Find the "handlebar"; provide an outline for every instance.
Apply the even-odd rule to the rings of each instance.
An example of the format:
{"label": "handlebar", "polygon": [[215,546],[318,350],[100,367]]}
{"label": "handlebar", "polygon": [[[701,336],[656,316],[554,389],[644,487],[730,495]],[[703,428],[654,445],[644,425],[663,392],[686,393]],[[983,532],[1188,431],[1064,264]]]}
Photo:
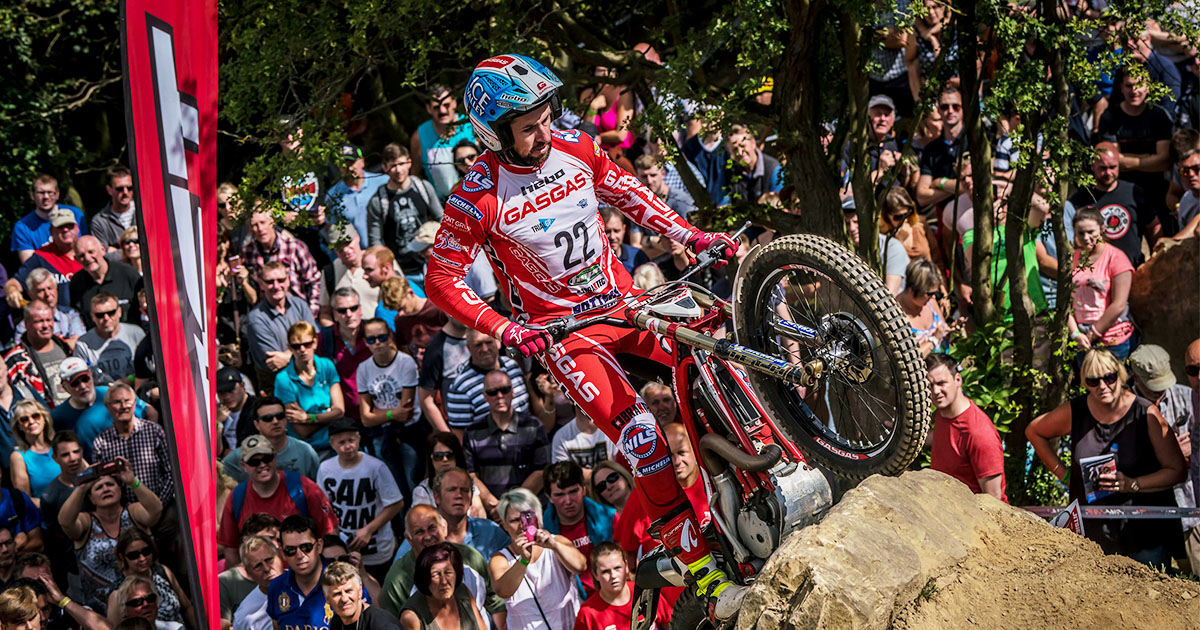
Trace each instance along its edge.
{"label": "handlebar", "polygon": [[[524,326],[532,330],[545,330],[551,335],[551,345],[559,343],[571,333],[594,325],[605,324],[617,326],[629,327],[633,324],[625,319],[607,316],[578,319],[574,314],[548,322],[541,326]],[[658,286],[646,293],[651,294],[665,287],[677,285],[684,282],[693,275],[711,267],[717,263],[725,260],[724,251],[726,246],[719,241],[714,243],[707,249],[697,254],[696,261],[679,279]],[[504,347],[505,355],[514,360],[520,361],[525,358],[516,347]],[[730,236],[735,240],[752,225],[747,221]]]}

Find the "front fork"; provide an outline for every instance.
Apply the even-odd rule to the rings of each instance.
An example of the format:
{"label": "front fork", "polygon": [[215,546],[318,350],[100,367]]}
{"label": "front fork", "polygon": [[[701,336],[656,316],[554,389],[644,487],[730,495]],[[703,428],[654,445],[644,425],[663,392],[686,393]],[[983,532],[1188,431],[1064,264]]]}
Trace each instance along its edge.
{"label": "front fork", "polygon": [[[725,573],[740,584],[750,583],[788,532],[818,521],[832,504],[830,488],[822,473],[807,465],[802,454],[777,428],[765,413],[741,368],[690,343],[690,354],[678,360],[673,377],[678,406],[697,457],[708,474],[712,522],[705,530],[706,538],[712,537]],[[659,546],[639,562],[635,576],[634,629],[649,628],[653,621],[660,588],[683,585],[684,568]],[[682,337],[681,332],[700,333],[676,327],[671,337]]]}

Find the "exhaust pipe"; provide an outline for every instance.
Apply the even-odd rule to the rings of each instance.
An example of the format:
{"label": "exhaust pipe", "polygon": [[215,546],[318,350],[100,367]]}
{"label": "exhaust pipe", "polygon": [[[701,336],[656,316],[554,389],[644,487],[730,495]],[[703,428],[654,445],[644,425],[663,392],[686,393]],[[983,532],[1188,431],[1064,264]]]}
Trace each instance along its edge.
{"label": "exhaust pipe", "polygon": [[703,436],[699,441],[701,456],[709,473],[715,475],[725,470],[727,463],[738,469],[750,472],[764,472],[775,466],[783,456],[783,449],[775,444],[768,444],[760,454],[749,454],[727,440],[715,434],[710,433]]}

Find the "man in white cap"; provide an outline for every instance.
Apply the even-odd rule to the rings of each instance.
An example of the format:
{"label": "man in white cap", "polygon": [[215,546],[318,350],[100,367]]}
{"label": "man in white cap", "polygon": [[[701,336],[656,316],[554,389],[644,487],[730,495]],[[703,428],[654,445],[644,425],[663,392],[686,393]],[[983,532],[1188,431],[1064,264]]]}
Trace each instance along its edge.
{"label": "man in white cap", "polygon": [[[1179,384],[1171,368],[1170,354],[1159,345],[1143,344],[1133,351],[1128,359],[1135,393],[1155,403],[1163,416],[1175,432],[1182,451],[1191,454],[1190,429],[1196,422],[1191,402],[1192,391],[1189,387]],[[1181,522],[1185,537],[1185,544],[1191,569],[1194,574],[1200,570],[1200,523],[1200,517],[1182,517]],[[1193,491],[1193,481],[1189,479],[1173,487],[1178,507],[1195,507],[1196,503]]]}

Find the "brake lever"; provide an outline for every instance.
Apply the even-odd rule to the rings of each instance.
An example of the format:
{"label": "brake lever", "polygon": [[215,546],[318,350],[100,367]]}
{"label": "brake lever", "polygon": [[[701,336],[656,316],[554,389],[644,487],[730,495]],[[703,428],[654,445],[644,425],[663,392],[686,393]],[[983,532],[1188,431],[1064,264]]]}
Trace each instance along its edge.
{"label": "brake lever", "polygon": [[[693,275],[710,267],[714,264],[725,259],[722,254],[725,246],[722,242],[714,242],[710,247],[697,255],[697,261],[690,270],[676,280],[681,282],[684,281]],[[751,225],[751,221],[747,221],[736,231],[729,236],[736,241],[738,237],[746,231]]]}

